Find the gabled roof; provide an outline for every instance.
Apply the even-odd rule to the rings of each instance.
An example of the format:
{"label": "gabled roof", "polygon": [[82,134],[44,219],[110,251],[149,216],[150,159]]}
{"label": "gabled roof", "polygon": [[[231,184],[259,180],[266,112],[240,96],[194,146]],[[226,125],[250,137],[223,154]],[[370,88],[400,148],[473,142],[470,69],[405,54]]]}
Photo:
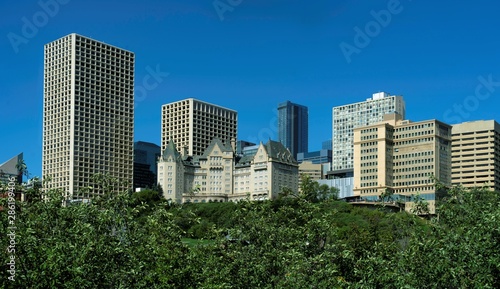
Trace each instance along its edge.
{"label": "gabled roof", "polygon": [[221,152],[233,152],[233,151],[230,145],[224,145],[220,139],[218,138],[213,138],[209,146],[205,149],[203,154],[202,157],[207,157],[213,150],[217,145],[220,148]]}
{"label": "gabled roof", "polygon": [[273,159],[285,162],[292,163],[297,163],[295,159],[291,154],[289,150],[283,146],[280,142],[269,140],[264,146],[269,157]]}
{"label": "gabled roof", "polygon": [[169,141],[164,151],[163,150],[162,159],[164,160],[168,160],[168,157],[172,156],[173,159],[177,161],[180,157],[181,159],[181,154],[178,152],[176,148],[173,140],[169,140]]}
{"label": "gabled roof", "polygon": [[16,156],[15,156],[1,164],[0,165],[0,172],[3,173],[7,174],[16,175],[19,173],[19,170],[17,166],[23,159],[23,153],[21,153]]}

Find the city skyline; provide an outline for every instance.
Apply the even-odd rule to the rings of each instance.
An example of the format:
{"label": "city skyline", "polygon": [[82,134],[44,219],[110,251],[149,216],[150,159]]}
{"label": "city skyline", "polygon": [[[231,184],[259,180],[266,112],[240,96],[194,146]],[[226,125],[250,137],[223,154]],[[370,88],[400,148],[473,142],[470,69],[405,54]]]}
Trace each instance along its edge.
{"label": "city skyline", "polygon": [[319,150],[323,141],[331,138],[331,107],[363,101],[374,93],[382,91],[405,96],[408,119],[436,119],[452,124],[466,121],[499,119],[500,72],[497,68],[500,58],[497,52],[499,44],[494,29],[500,22],[495,13],[500,4],[493,1],[481,1],[473,3],[441,2],[430,5],[417,1],[357,1],[347,0],[334,3],[327,1],[287,3],[283,1],[244,1],[224,12],[216,9],[211,1],[146,1],[142,4],[131,1],[52,1],[0,3],[5,15],[0,21],[2,60],[0,64],[4,89],[1,97],[0,115],[3,122],[3,132],[0,137],[0,163],[22,152],[32,176],[41,176],[43,76],[43,45],[71,33],[77,33],[136,53],[135,106],[135,140],[161,144],[161,105],[191,97],[233,109],[238,112],[238,139],[257,142],[277,139],[277,103],[287,100],[309,107],[309,151]]}

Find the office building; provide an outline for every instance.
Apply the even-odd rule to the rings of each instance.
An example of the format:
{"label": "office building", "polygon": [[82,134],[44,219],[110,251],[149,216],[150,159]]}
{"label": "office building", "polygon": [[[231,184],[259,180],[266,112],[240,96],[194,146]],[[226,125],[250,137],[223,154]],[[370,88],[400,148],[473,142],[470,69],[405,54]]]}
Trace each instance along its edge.
{"label": "office building", "polygon": [[240,140],[236,142],[236,155],[243,155],[243,150],[247,147],[256,146],[256,144],[248,141]]}
{"label": "office building", "polygon": [[161,147],[153,143],[146,142],[140,141],[134,142],[134,163],[133,186],[134,190],[140,188],[151,188],[155,187],[157,178],[157,161],[161,154]]}
{"label": "office building", "polygon": [[205,150],[214,138],[219,138],[223,143],[227,144],[232,140],[237,138],[237,112],[233,110],[191,98],[174,102],[162,106],[162,115],[161,150],[164,151],[171,140],[175,143],[177,150],[183,155],[202,155]]}
{"label": "office building", "polygon": [[323,178],[322,169],[322,165],[320,164],[315,164],[309,161],[305,161],[301,163],[299,163],[299,181],[298,183],[299,189],[301,192],[302,178],[307,175],[311,180],[316,181],[317,181]]}
{"label": "office building", "polygon": [[485,121],[481,120],[453,125],[452,130],[452,185],[461,185],[468,188],[477,187],[485,187],[495,191],[500,191],[500,126],[495,120],[489,120]]}
{"label": "office building", "polygon": [[44,98],[42,172],[43,178],[49,181],[44,184],[44,189],[60,189],[66,193],[67,197],[88,198],[93,194],[102,192],[93,180],[95,174],[105,174],[119,181],[112,189],[118,191],[131,189],[133,174],[134,63],[135,57],[132,52],[76,34],[71,34],[44,45]]}
{"label": "office building", "polygon": [[332,124],[333,128],[332,137],[332,172],[329,174],[340,174],[346,176],[352,175],[354,151],[353,150],[353,130],[359,127],[371,125],[383,121],[385,114],[394,113],[399,113],[404,120],[405,116],[405,103],[402,96],[394,96],[384,92],[380,92],[374,94],[365,101],[341,106],[333,107],[333,111]]}
{"label": "office building", "polygon": [[260,145],[254,145],[252,146],[247,146],[243,148],[242,153],[243,156],[254,156],[257,152],[259,148]]}
{"label": "office building", "polygon": [[322,179],[316,181],[321,185],[325,184],[331,188],[333,187],[338,189],[338,198],[340,199],[344,199],[349,198],[354,196],[354,182],[353,177],[342,177],[344,178]]}
{"label": "office building", "polygon": [[323,141],[322,144],[322,149],[325,150],[332,150],[332,140],[330,139],[331,140]]}
{"label": "office building", "polygon": [[255,154],[250,156],[235,156],[235,142],[230,145],[225,144],[215,137],[201,156],[184,156],[178,152],[173,141],[168,143],[158,163],[158,184],[162,186],[165,199],[171,199],[177,202],[213,202],[238,201],[246,199],[253,200],[261,200],[274,199],[285,187],[297,193],[298,185],[298,165],[289,152],[281,143],[269,140],[266,144],[260,143]]}
{"label": "office building", "polygon": [[307,161],[309,161],[313,163],[314,164],[320,164],[331,163],[332,159],[332,151],[328,149],[323,149],[319,151],[318,151],[302,153],[298,153],[297,156],[297,162],[300,163]]}
{"label": "office building", "polygon": [[297,160],[297,153],[308,152],[308,108],[302,105],[296,104],[289,101],[278,104],[278,140],[291,152],[293,157]]}
{"label": "office building", "polygon": [[384,121],[377,124],[355,128],[354,133],[354,195],[370,200],[377,200],[387,189],[407,203],[406,209],[410,211],[414,196],[418,194],[428,202],[431,214],[434,210],[436,194],[433,177],[445,185],[451,185],[451,126],[436,120],[414,122],[403,120],[399,114],[389,114],[385,116]]}

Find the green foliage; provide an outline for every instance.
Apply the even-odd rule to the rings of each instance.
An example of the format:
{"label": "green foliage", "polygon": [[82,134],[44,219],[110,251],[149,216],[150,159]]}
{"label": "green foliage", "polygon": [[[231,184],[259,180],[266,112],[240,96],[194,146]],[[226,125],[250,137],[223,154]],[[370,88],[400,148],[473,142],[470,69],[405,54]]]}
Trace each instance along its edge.
{"label": "green foliage", "polygon": [[[138,210],[130,204],[132,200],[128,193],[110,194],[96,198],[91,204],[76,204],[65,206],[63,194],[56,191],[50,191],[42,195],[39,190],[31,192],[33,202],[27,203],[19,203],[16,212],[16,244],[15,248],[16,266],[15,282],[8,281],[6,269],[0,272],[2,287],[21,288],[150,288],[159,284],[174,288],[183,283],[182,271],[183,256],[187,250],[180,240],[181,231],[174,223],[171,215],[165,206],[157,206],[144,222],[135,222]],[[0,232],[4,237],[9,230],[7,215],[2,212]],[[0,246],[7,249],[8,239],[2,238]],[[3,249],[2,260],[5,264],[9,254]]]}
{"label": "green foliage", "polygon": [[[7,269],[0,272],[0,288],[500,288],[500,198],[498,193],[479,188],[468,190],[458,187],[448,190],[445,198],[437,203],[435,218],[429,220],[404,212],[393,213],[354,207],[347,203],[326,198],[318,198],[323,191],[329,197],[331,193],[307,179],[301,194],[290,194],[273,201],[229,203],[173,204],[161,200],[155,190],[136,193],[111,193],[115,183],[103,179],[102,187],[111,190],[89,203],[77,203],[65,205],[63,192],[50,191],[43,194],[37,185],[28,191],[30,202],[16,203],[16,282],[9,282]],[[8,215],[4,211],[0,216],[0,233],[5,237],[9,231]],[[8,238],[1,238],[0,246],[5,249],[10,244]],[[6,264],[9,257],[7,250],[2,250],[2,261]],[[1,200],[0,206],[7,207],[6,198]]]}
{"label": "green foliage", "polygon": [[289,188],[283,188],[280,194],[280,198],[285,198],[290,197],[297,198],[301,198],[309,202],[315,203],[332,200],[337,200],[339,191],[338,188],[330,187],[325,184],[320,184],[316,181],[312,180],[309,175],[306,174],[301,176],[301,181],[299,193],[292,192]]}

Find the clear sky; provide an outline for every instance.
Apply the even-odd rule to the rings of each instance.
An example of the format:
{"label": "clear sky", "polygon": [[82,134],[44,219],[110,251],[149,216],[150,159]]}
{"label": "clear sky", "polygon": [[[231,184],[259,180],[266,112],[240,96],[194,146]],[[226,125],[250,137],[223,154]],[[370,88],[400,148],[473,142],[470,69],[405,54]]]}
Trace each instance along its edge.
{"label": "clear sky", "polygon": [[[500,89],[500,2],[496,1],[352,0],[203,0],[88,1],[78,0],[2,0],[0,4],[1,106],[0,163],[21,152],[33,176],[41,174],[43,83],[43,45],[71,33],[76,33],[132,51],[136,56],[136,88],[135,139],[160,144],[161,104],[192,97],[236,110],[239,118],[238,139],[252,141],[277,139],[276,120],[278,102],[289,100],[309,107],[309,150],[321,149],[321,142],[331,138],[331,107],[365,100],[376,92],[383,91],[404,96],[407,108],[407,118],[412,120],[437,119],[450,123],[483,119],[499,119]],[[143,85],[149,74],[156,81]]]}

